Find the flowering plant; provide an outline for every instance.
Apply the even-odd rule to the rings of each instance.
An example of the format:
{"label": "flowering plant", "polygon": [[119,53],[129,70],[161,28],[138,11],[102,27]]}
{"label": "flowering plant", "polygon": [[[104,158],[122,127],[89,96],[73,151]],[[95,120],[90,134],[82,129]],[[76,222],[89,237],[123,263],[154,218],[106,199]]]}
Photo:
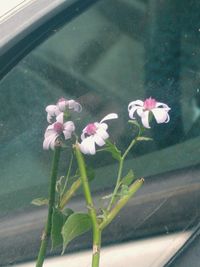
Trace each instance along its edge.
{"label": "flowering plant", "polygon": [[[46,150],[51,149],[54,153],[51,172],[49,190],[49,200],[41,198],[33,200],[32,204],[39,205],[48,204],[48,216],[44,231],[41,240],[41,244],[38,255],[36,267],[42,267],[49,239],[51,238],[52,248],[62,244],[63,248],[62,252],[63,254],[69,242],[92,228],[93,239],[92,267],[98,267],[100,258],[101,240],[102,231],[108,226],[130,199],[144,183],[144,178],[135,179],[134,174],[131,169],[125,177],[123,173],[124,162],[129,152],[137,142],[152,140],[148,137],[143,135],[145,128],[150,128],[150,122],[153,116],[154,116],[157,123],[167,123],[170,119],[168,113],[170,109],[166,104],[158,102],[154,98],[149,98],[144,101],[138,100],[129,103],[128,110],[130,119],[128,122],[138,129],[136,134],[125,151],[121,152],[116,145],[109,138],[108,123],[115,123],[109,121],[118,119],[117,113],[111,113],[107,115],[99,122],[94,122],[87,124],[79,138],[74,121],[70,120],[72,113],[82,112],[82,107],[77,101],[60,98],[56,105],[50,105],[46,107],[47,116],[47,120],[50,124],[47,128],[44,135],[43,148]],[[86,166],[84,155],[95,155],[99,151],[107,151],[118,163],[118,170],[115,187],[112,193],[102,199],[106,200],[105,207],[98,210],[94,203],[90,186],[90,181],[94,176],[93,171]],[[82,187],[88,212],[84,213],[76,212],[66,207],[69,201],[80,187]],[[57,179],[60,155],[66,148],[70,150],[71,156],[66,176],[62,176]],[[72,174],[72,164],[76,164],[77,168],[76,172]],[[76,160],[74,162],[74,155]]]}

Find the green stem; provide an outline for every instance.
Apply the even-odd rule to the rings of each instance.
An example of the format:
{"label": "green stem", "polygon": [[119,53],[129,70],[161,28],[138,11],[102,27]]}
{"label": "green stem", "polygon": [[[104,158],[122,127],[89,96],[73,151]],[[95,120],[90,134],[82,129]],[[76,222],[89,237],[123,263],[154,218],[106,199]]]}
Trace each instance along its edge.
{"label": "green stem", "polygon": [[63,210],[65,206],[71,198],[79,188],[81,184],[82,183],[81,178],[78,178],[71,186],[69,190],[65,191],[67,192],[63,194],[60,201],[59,208],[59,209]]}
{"label": "green stem", "polygon": [[124,161],[130,150],[135,144],[137,140],[137,137],[135,140],[134,138],[126,150],[121,158],[119,163],[119,167],[118,171],[117,180],[112,196],[111,200],[108,206],[107,211],[111,211],[110,210],[115,201],[118,190],[120,186],[121,179],[123,167]]}
{"label": "green stem", "polygon": [[99,267],[100,257],[101,241],[101,231],[98,226],[98,228],[96,230],[95,235],[93,235],[93,247],[92,262],[92,267]]}
{"label": "green stem", "polygon": [[74,147],[75,149],[75,153],[80,173],[82,181],[82,184],[88,210],[88,212],[91,218],[93,229],[93,252],[92,263],[92,267],[98,267],[99,265],[100,250],[101,242],[101,231],[99,230],[99,226],[98,224],[96,211],[93,202],[91,194],[87,176],[86,167],[84,159],[82,154],[80,151],[79,146],[77,143]]}
{"label": "green stem", "polygon": [[50,179],[49,194],[49,198],[48,215],[47,220],[43,234],[41,240],[40,250],[39,251],[37,260],[36,267],[42,267],[45,258],[48,242],[49,237],[51,232],[51,226],[53,209],[55,201],[55,193],[56,181],[57,177],[58,167],[60,157],[60,153],[61,147],[56,145],[53,158],[51,174]]}
{"label": "green stem", "polygon": [[119,164],[118,174],[117,177],[117,181],[112,195],[111,200],[108,206],[107,210],[108,212],[111,208],[115,200],[116,196],[117,193],[120,185],[121,176],[123,168],[124,161],[123,158],[121,158]]}
{"label": "green stem", "polygon": [[137,141],[137,136],[136,138],[131,141],[133,142],[131,142],[126,150],[123,155],[122,158],[124,160],[133,146],[134,146]]}
{"label": "green stem", "polygon": [[73,160],[73,152],[70,159],[70,161],[68,169],[67,174],[65,178],[65,183],[63,189],[61,193],[61,197],[62,197],[64,193],[68,183],[69,178],[71,171]]}
{"label": "green stem", "polygon": [[144,183],[144,179],[142,178],[136,181],[131,185],[129,189],[129,193],[121,198],[117,203],[116,205],[110,212],[104,220],[99,226],[100,230],[102,231],[116,216],[119,212],[126,204],[129,200],[137,191],[142,185]]}
{"label": "green stem", "polygon": [[80,152],[78,144],[76,144],[75,147],[75,152],[79,169],[83,187],[85,197],[89,213],[91,217],[93,224],[97,224],[97,220],[96,211],[94,207],[94,206],[91,194],[88,180],[87,175],[84,158],[83,157],[82,153]]}

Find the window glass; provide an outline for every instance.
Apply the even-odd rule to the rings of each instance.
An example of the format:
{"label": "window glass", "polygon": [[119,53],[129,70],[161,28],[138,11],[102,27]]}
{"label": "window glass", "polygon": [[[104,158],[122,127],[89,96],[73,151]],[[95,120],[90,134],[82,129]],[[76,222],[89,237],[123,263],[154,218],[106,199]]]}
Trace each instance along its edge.
{"label": "window glass", "polygon": [[[1,149],[0,158],[1,177],[0,182],[0,208],[2,216],[8,216],[10,212],[29,209],[36,210],[30,206],[31,199],[47,194],[47,188],[51,154],[42,150],[43,135],[47,125],[45,107],[50,103],[54,103],[61,97],[77,99],[83,106],[83,112],[80,116],[80,130],[88,121],[98,121],[110,112],[117,112],[120,116],[118,122],[112,124],[110,132],[114,133],[113,140],[119,142],[122,151],[131,140],[132,131],[127,122],[128,118],[127,106],[130,101],[152,97],[171,106],[170,123],[158,125],[152,120],[152,128],[148,133],[153,138],[152,142],[137,145],[127,160],[126,167],[135,169],[137,177],[146,176],[148,190],[144,188],[143,197],[151,191],[148,183],[153,186],[158,185],[158,190],[167,191],[168,187],[167,181],[169,172],[177,170],[183,171],[183,180],[177,181],[177,175],[170,176],[171,188],[183,186],[199,182],[199,176],[189,174],[184,178],[186,168],[194,167],[197,172],[200,161],[200,86],[199,82],[200,54],[199,46],[200,34],[200,25],[198,13],[199,1],[189,1],[183,0],[181,7],[179,1],[133,0],[102,0],[95,4],[82,14],[65,25],[46,41],[36,48],[19,63],[0,83],[0,145]],[[99,167],[96,178],[92,185],[95,191],[109,190],[114,182],[112,173],[115,166],[113,160],[103,154],[97,154],[93,159],[93,164]],[[142,224],[147,218],[152,216],[158,207],[158,203],[156,203],[140,215],[137,223]],[[192,220],[197,209],[187,216]],[[174,205],[176,211],[181,203],[177,206],[174,201],[169,209]],[[159,207],[160,212],[165,213],[164,207]],[[153,187],[152,195],[157,190]],[[149,227],[145,230],[148,236]],[[159,178],[151,181],[154,176]],[[161,224],[164,230],[164,220]],[[61,165],[61,172],[65,170]]]}

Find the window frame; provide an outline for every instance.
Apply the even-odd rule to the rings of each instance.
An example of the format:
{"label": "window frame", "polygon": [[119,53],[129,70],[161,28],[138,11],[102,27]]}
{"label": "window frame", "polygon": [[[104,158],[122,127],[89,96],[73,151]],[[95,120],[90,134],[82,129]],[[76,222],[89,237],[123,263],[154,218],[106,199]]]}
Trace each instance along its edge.
{"label": "window frame", "polygon": [[[58,29],[68,22],[70,22],[72,19],[80,14],[89,7],[94,4],[100,0],[75,0],[61,1],[52,11],[51,7],[48,8],[47,3],[49,7],[52,0],[47,0],[43,1],[38,1],[37,5],[35,8],[35,12],[39,12],[43,8],[47,9],[48,13],[40,13],[36,20],[33,19],[30,25],[29,25],[24,29],[16,35],[14,34],[15,30],[15,23],[19,25],[27,19],[35,3],[25,8],[14,16],[8,21],[6,20],[0,27],[0,28],[4,34],[7,30],[12,38],[7,42],[0,41],[0,55],[1,59],[0,64],[0,80],[23,58],[37,46],[50,36],[54,34]],[[9,33],[12,28],[13,32]],[[3,41],[5,36],[2,36]]]}

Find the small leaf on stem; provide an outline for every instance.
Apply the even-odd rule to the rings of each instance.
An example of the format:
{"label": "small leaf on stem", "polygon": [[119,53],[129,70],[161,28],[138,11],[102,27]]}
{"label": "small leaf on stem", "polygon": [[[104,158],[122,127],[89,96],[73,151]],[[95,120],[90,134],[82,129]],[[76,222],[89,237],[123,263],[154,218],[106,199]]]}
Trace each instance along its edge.
{"label": "small leaf on stem", "polygon": [[119,161],[121,160],[121,152],[116,146],[116,145],[107,140],[106,143],[105,149],[103,150],[110,152],[113,158]]}
{"label": "small leaf on stem", "polygon": [[72,209],[68,208],[64,208],[61,213],[66,216],[68,217],[74,213],[74,211]]}
{"label": "small leaf on stem", "polygon": [[121,190],[119,194],[117,195],[121,197],[122,197],[129,194],[129,187],[126,185],[122,185],[121,188]]}
{"label": "small leaf on stem", "polygon": [[58,209],[54,208],[52,218],[52,226],[51,233],[52,249],[62,244],[63,242],[62,233],[61,235],[62,228],[64,224],[68,218],[73,212],[71,209],[64,209],[63,213],[62,211],[61,213]]}
{"label": "small leaf on stem", "polygon": [[122,178],[121,183],[121,184],[129,186],[133,181],[135,178],[133,170],[131,170],[133,169],[129,170],[128,174],[124,177]]}
{"label": "small leaf on stem", "polygon": [[91,229],[92,225],[91,219],[89,215],[84,213],[75,213],[71,215],[70,215],[68,219],[65,223],[62,229],[63,245],[63,249],[62,254],[63,254],[65,250],[68,243],[78,236],[79,236],[88,231]]}

